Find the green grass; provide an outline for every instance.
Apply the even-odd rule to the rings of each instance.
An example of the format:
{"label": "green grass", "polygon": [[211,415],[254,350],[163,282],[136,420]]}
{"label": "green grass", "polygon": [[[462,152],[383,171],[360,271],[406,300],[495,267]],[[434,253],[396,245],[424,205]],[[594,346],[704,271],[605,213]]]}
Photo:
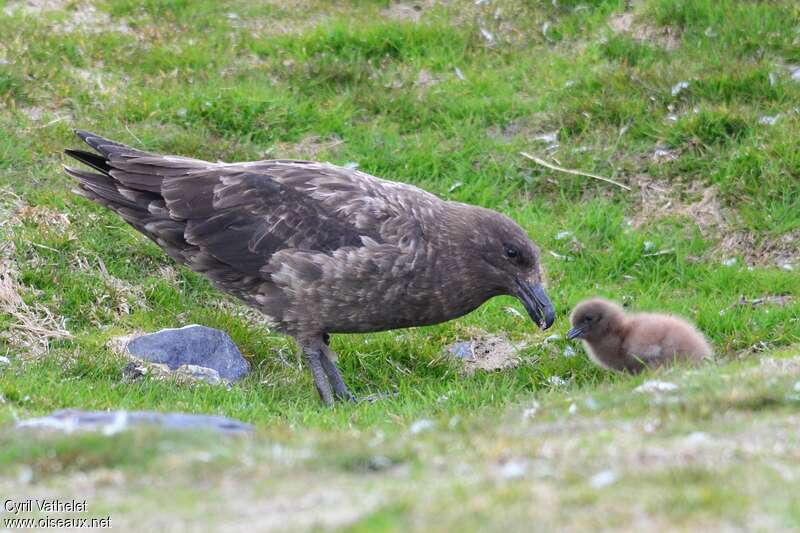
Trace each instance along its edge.
{"label": "green grass", "polygon": [[[612,428],[635,424],[642,438],[672,451],[672,434],[713,430],[724,436],[787,430],[797,409],[788,377],[731,378],[764,354],[800,344],[800,113],[800,83],[792,80],[788,65],[799,64],[796,2],[646,0],[635,4],[631,28],[617,33],[611,27],[626,5],[622,0],[421,4],[419,22],[396,15],[405,11],[382,1],[322,2],[105,1],[71,3],[39,13],[15,9],[10,1],[0,19],[0,169],[1,259],[15,268],[14,285],[36,319],[50,315],[73,335],[34,357],[18,335],[18,316],[0,310],[0,349],[13,363],[0,371],[0,426],[60,408],[179,410],[230,415],[258,426],[255,439],[210,445],[209,463],[177,462],[175,479],[198,475],[210,487],[221,469],[256,480],[278,471],[269,485],[249,484],[254,503],[277,487],[291,493],[314,475],[381,496],[336,525],[354,524],[353,531],[434,528],[519,529],[519,519],[587,527],[627,527],[632,504],[660,527],[797,527],[800,517],[787,500],[791,482],[768,463],[787,465],[788,453],[729,460],[716,471],[701,456],[624,474],[607,495],[587,487],[584,478],[614,462],[613,443],[635,456],[637,447],[608,429],[559,436],[555,441],[577,451],[575,462],[542,451],[550,424],[563,423],[566,407],[590,397],[604,408],[592,417]],[[74,196],[61,169],[64,147],[77,147],[74,126],[149,150],[232,161],[279,157],[314,157],[417,185],[448,199],[494,207],[518,221],[543,250],[549,292],[559,313],[554,329],[543,334],[505,309],[522,307],[510,298],[497,298],[462,319],[438,326],[368,335],[334,336],[342,373],[357,395],[398,390],[397,398],[324,410],[288,339],[269,331],[200,277],[174,265],[159,249],[105,210]],[[638,309],[660,309],[694,320],[712,342],[719,364],[694,373],[699,389],[662,404],[627,394],[641,380],[609,375],[594,367],[577,346],[577,357],[563,357],[566,341],[542,342],[550,333],[566,333],[569,308],[591,295],[604,295]],[[27,465],[43,487],[70,482],[78,471],[121,470],[134,503],[161,510],[142,475],[186,500],[180,519],[192,524],[194,490],[174,488],[161,473],[170,460],[198,444],[178,437],[177,452],[161,453],[160,439],[133,435],[21,444],[10,434],[0,454],[0,465]],[[231,389],[152,382],[121,384],[122,361],[105,346],[116,334],[202,323],[229,332],[255,369]],[[478,330],[505,334],[528,343],[518,368],[463,377],[442,347]],[[535,483],[495,481],[490,471],[509,457],[526,457],[545,475]],[[520,150],[550,157],[558,164],[610,177],[633,187],[630,193],[602,182],[542,169],[519,155]],[[270,446],[315,447],[314,459],[304,459],[296,480]],[[519,431],[518,411],[537,398],[545,413]],[[739,298],[791,295],[786,305],[736,306]],[[434,419],[441,430],[409,438],[408,426],[418,419]],[[552,148],[536,137],[554,132],[559,146]],[[660,423],[654,437],[640,429],[654,419]],[[564,388],[551,385],[553,375],[568,381]],[[673,87],[684,80],[689,86],[673,96]],[[409,487],[392,489],[394,475]],[[656,150],[668,150],[672,157],[658,160]],[[516,420],[498,429],[493,420]],[[759,497],[762,485],[775,497]],[[233,494],[221,485],[219,498]]]}

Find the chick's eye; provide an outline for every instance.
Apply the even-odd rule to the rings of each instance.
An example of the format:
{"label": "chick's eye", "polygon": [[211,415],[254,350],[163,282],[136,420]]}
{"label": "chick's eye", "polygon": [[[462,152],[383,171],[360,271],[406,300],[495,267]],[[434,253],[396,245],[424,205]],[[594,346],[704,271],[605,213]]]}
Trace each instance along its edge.
{"label": "chick's eye", "polygon": [[519,255],[519,251],[513,247],[509,246],[505,246],[505,254],[508,258],[513,259],[517,258]]}
{"label": "chick's eye", "polygon": [[593,316],[591,315],[586,315],[584,318],[584,320],[588,323],[592,322],[593,320]]}

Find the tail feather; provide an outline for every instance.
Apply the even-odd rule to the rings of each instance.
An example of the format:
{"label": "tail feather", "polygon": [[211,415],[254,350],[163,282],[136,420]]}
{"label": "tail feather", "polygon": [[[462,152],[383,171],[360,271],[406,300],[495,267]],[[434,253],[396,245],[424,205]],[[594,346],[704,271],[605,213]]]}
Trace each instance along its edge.
{"label": "tail feather", "polygon": [[185,236],[187,221],[171,212],[162,193],[162,186],[165,180],[192,175],[214,165],[199,160],[174,156],[160,156],[135,149],[82,130],[75,130],[76,135],[99,153],[68,149],[66,155],[90,167],[93,171],[64,166],[66,173],[77,180],[76,193],[113,211],[128,223],[163,248],[170,257],[196,271],[207,274],[215,282],[222,283],[232,276],[240,282],[241,275],[206,251],[188,242]]}
{"label": "tail feather", "polygon": [[123,195],[113,180],[109,176],[81,170],[68,167],[64,167],[65,172],[69,175],[77,179],[81,190],[85,192],[84,196],[88,196],[90,199],[101,198],[112,205],[118,205],[141,210],[141,207]]}
{"label": "tail feather", "polygon": [[146,153],[131,148],[123,144],[109,140],[87,131],[83,130],[75,129],[74,132],[78,137],[103,155],[107,156],[116,149],[122,149],[128,151],[137,152],[144,155]]}
{"label": "tail feather", "polygon": [[95,169],[103,173],[108,173],[111,168],[105,158],[95,153],[79,150],[65,149],[65,154],[66,154],[82,163]]}
{"label": "tail feather", "polygon": [[[188,246],[183,237],[185,223],[171,219],[160,191],[163,178],[157,174],[133,174],[117,170],[114,162],[119,156],[142,157],[151,155],[84,131],[76,130],[76,134],[99,153],[68,149],[64,151],[67,155],[98,172],[64,166],[64,171],[78,181],[76,193],[113,211],[138,230],[162,246],[173,248],[170,255],[184,259],[179,251]],[[120,173],[124,173],[124,180],[117,177]]]}

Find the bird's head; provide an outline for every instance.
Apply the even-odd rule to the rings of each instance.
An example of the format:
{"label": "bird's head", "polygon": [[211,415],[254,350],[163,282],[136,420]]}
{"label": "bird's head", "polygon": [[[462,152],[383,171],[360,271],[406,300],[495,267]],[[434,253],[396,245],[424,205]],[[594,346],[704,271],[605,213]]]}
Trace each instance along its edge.
{"label": "bird's head", "polygon": [[515,296],[520,300],[533,321],[543,329],[549,328],[555,320],[555,310],[543,287],[539,250],[522,228],[506,216],[491,210],[470,206],[471,214],[463,230],[468,236],[469,255],[473,260],[473,273],[479,274],[481,286],[489,288],[492,294]]}
{"label": "bird's head", "polygon": [[570,318],[572,327],[567,334],[567,339],[579,339],[594,340],[604,336],[617,324],[621,321],[624,311],[615,303],[602,299],[597,298],[581,302],[574,309]]}

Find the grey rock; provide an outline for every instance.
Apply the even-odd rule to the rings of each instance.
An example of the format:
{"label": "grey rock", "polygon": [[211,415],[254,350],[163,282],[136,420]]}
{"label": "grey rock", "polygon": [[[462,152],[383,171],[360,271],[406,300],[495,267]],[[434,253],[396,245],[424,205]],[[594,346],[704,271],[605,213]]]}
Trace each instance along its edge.
{"label": "grey rock", "polygon": [[241,379],[249,372],[249,365],[229,336],[222,331],[198,325],[191,325],[176,329],[167,329],[135,338],[127,343],[127,351],[133,356],[152,363],[165,364],[171,370],[175,370],[184,365],[209,368],[216,371],[222,379],[231,382]]}
{"label": "grey rock", "polygon": [[227,434],[253,432],[253,426],[236,420],[221,416],[183,413],[163,413],[150,411],[85,411],[70,409],[63,409],[43,417],[24,420],[17,423],[17,429],[39,429],[60,431],[66,433],[81,431],[99,432],[105,435],[110,435],[139,426],[149,426],[169,430],[209,430]]}
{"label": "grey rock", "polygon": [[4,356],[0,356],[0,366],[7,365],[11,364],[10,363],[10,359],[9,358]]}

